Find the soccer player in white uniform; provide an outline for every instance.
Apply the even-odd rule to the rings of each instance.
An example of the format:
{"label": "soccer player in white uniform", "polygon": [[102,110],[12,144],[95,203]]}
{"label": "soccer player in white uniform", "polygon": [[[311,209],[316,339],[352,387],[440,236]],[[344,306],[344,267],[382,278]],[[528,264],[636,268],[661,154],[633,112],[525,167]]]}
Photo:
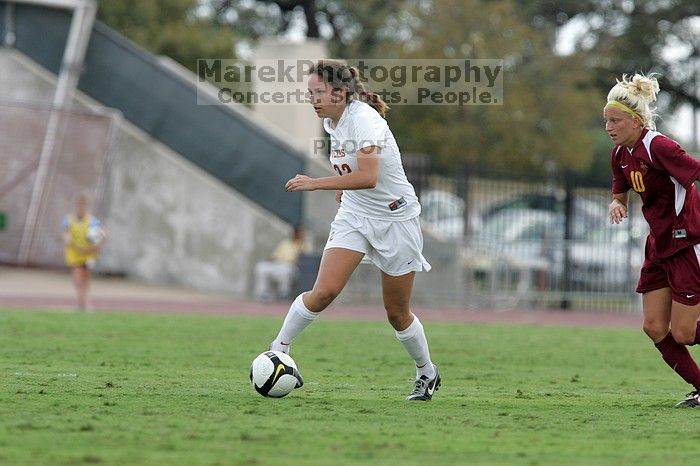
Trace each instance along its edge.
{"label": "soccer player in white uniform", "polygon": [[423,326],[409,308],[415,271],[429,271],[431,267],[422,254],[423,239],[419,219],[421,209],[413,187],[406,178],[397,144],[383,116],[388,108],[378,95],[366,91],[357,70],[340,61],[324,59],[311,68],[308,86],[313,107],[331,138],[330,162],[338,176],[319,178],[297,175],[286,183],[286,191],[335,190],[340,207],[332,224],[316,281],[312,290],[299,295],[292,304],[278,335],[269,347],[273,350],[288,352],[293,339],[319,315],[343,289],[353,272],[365,256],[381,270],[383,298],[388,320],[395,330],[397,338],[416,363],[416,378],[413,390],[406,400],[430,400],[442,382],[437,366],[432,362]]}

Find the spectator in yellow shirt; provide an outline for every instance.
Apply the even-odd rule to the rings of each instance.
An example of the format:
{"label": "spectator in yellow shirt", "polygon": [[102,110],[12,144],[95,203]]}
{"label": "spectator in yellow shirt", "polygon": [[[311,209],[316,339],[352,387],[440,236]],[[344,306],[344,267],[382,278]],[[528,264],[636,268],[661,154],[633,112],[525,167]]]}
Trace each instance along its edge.
{"label": "spectator in yellow shirt", "polygon": [[67,266],[71,268],[72,277],[76,289],[78,301],[78,309],[87,310],[91,308],[88,295],[92,268],[99,253],[104,245],[107,235],[99,220],[90,214],[90,200],[88,196],[81,193],[75,199],[75,212],[66,216],[63,221],[64,260]]}

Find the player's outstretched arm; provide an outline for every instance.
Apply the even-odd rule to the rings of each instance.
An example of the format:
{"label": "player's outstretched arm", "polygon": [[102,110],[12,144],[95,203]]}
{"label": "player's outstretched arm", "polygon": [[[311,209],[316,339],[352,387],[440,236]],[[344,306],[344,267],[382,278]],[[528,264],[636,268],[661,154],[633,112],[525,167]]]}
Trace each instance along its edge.
{"label": "player's outstretched arm", "polygon": [[298,174],[287,182],[284,189],[291,192],[298,191],[329,190],[341,190],[370,189],[376,186],[379,173],[379,149],[376,145],[360,150],[357,154],[358,169],[354,171],[343,171],[342,176],[337,176],[318,178],[311,178],[307,176]]}

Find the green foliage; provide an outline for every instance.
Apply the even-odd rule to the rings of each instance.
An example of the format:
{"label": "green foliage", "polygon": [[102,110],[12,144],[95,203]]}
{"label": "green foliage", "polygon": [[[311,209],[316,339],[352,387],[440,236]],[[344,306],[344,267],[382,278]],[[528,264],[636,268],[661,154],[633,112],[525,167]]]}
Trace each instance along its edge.
{"label": "green foliage", "polygon": [[[661,102],[664,111],[672,110],[680,103],[690,104],[695,108],[700,107],[700,83],[697,78],[700,73],[700,26],[697,21],[700,16],[700,3],[694,0],[642,1],[644,2],[599,0],[531,0],[521,2],[523,15],[532,19],[534,24],[549,32],[553,39],[559,29],[573,19],[584,22],[587,32],[579,36],[575,44],[578,55],[585,59],[586,66],[594,70],[600,90],[605,93],[614,85],[614,79],[623,73],[646,72],[652,71],[660,73],[660,88],[671,98],[666,102]],[[668,46],[676,47],[673,55],[665,55],[664,50]]]}
{"label": "green foliage", "polygon": [[485,3],[478,0],[444,0],[424,17],[414,36],[414,49],[405,57],[462,58],[503,58],[506,65],[504,85],[504,104],[497,106],[436,106],[398,107],[388,116],[399,137],[404,151],[434,154],[440,162],[448,165],[463,161],[484,171],[499,172],[506,176],[526,173],[530,179],[542,178],[553,169],[585,170],[592,164],[594,154],[587,124],[600,112],[601,97],[595,93],[589,83],[592,79],[589,71],[574,57],[560,57],[553,54],[547,41],[547,37],[519,19],[515,3],[502,1]]}
{"label": "green foliage", "polygon": [[135,0],[104,1],[99,2],[98,18],[130,39],[155,54],[168,56],[194,72],[197,59],[214,58],[234,58],[233,42],[233,35],[231,31],[213,22],[195,16],[195,7],[200,3],[196,0],[151,0],[147,1]]}
{"label": "green foliage", "polygon": [[[341,0],[126,0],[100,2],[99,18],[153,52],[166,54],[193,70],[196,58],[232,57],[232,39],[252,47],[258,38],[299,33],[327,39],[331,56],[342,58],[504,58],[508,65],[505,74],[505,103],[501,106],[397,106],[388,117],[404,152],[429,153],[443,168],[466,164],[486,173],[542,179],[572,170],[594,180],[601,162],[608,159],[608,149],[601,150],[595,131],[602,131],[599,113],[608,89],[623,72],[659,71],[662,90],[667,91],[660,101],[661,112],[672,110],[679,102],[699,106],[697,77],[700,72],[700,49],[695,18],[700,14],[700,4],[694,0],[641,2],[598,0],[533,0],[518,2],[511,0],[373,0],[358,2]],[[574,19],[587,25],[588,30],[577,39],[576,53],[564,58],[553,51],[560,30]],[[670,59],[663,55],[664,44],[682,44],[686,55]]]}
{"label": "green foliage", "polygon": [[589,136],[593,144],[595,156],[591,165],[588,170],[580,174],[578,180],[582,185],[589,186],[597,186],[611,188],[612,177],[610,155],[611,157],[612,147],[609,136],[599,127],[589,130]]}
{"label": "green foliage", "polygon": [[459,465],[693,465],[699,453],[696,412],[670,408],[688,388],[664,363],[647,338],[638,330],[438,324],[423,316],[433,356],[443,372],[444,384],[431,403],[409,403],[402,400],[411,388],[413,365],[386,322],[318,321],[295,341],[293,353],[307,384],[284,399],[265,399],[253,391],[248,380],[249,363],[267,346],[281,322],[281,318],[59,313],[0,311],[0,464],[204,465]]}
{"label": "green foliage", "polygon": [[373,56],[375,50],[385,42],[402,42],[409,38],[416,21],[416,13],[428,7],[432,2],[428,0],[367,0],[359,2],[339,0],[204,0],[215,12],[214,16],[219,22],[227,24],[241,36],[254,40],[268,36],[282,36],[305,27],[306,37],[327,39],[332,57],[357,58]]}

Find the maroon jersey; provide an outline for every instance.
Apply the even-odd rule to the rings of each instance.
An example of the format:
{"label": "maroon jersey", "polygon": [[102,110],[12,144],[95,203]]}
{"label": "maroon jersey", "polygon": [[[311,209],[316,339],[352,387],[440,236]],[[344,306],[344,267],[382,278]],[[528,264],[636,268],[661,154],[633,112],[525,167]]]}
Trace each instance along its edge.
{"label": "maroon jersey", "polygon": [[700,162],[688,155],[678,143],[660,133],[644,129],[640,137],[631,150],[622,146],[615,146],[612,153],[611,160],[613,178],[612,185],[613,194],[624,193],[632,189],[640,195],[643,204],[642,208],[643,214],[650,228],[650,232],[647,244],[647,251],[651,258],[665,258],[688,246],[700,243],[700,199],[694,185],[695,180],[700,178]]}

